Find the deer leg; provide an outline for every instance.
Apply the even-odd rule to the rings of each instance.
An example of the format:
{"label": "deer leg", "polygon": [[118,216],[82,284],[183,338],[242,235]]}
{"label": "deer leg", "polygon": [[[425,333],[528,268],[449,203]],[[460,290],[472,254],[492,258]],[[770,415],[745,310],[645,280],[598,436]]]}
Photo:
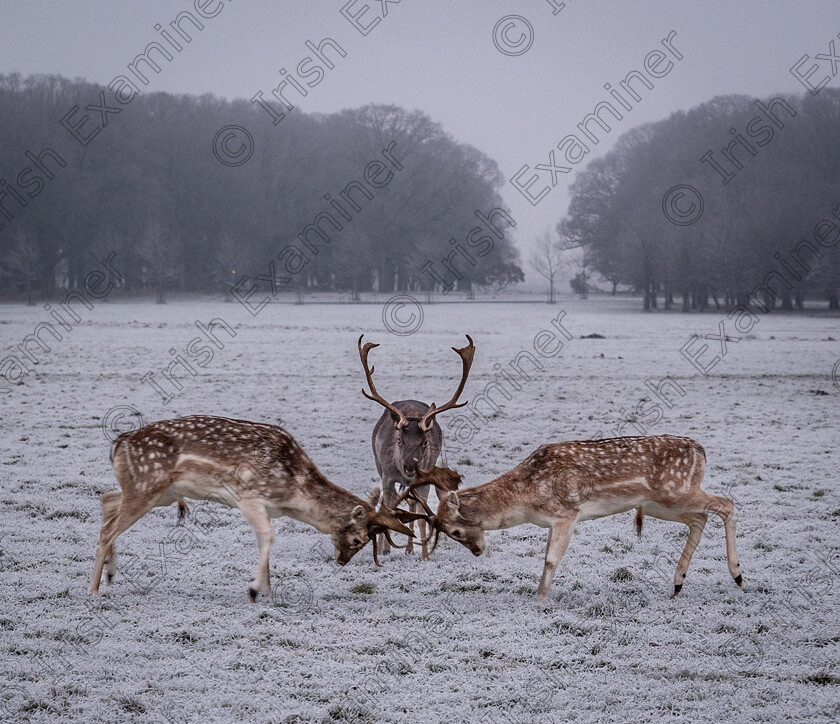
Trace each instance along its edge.
{"label": "deer leg", "polygon": [[[427,530],[427,525],[426,520],[421,518],[417,521],[421,543],[421,556],[422,560],[430,560],[430,557],[428,549],[428,542],[426,534]],[[428,502],[429,486],[419,486],[415,489],[415,493],[425,501]]]}
{"label": "deer leg", "polygon": [[670,521],[681,522],[689,527],[689,534],[675,571],[674,578],[674,597],[681,591],[691,559],[699,544],[708,516],[704,513],[693,513],[684,511],[682,503],[679,509],[671,508],[658,503],[651,502],[639,508],[644,515]]}
{"label": "deer leg", "polygon": [[701,501],[704,513],[710,513],[719,516],[724,524],[728,567],[731,575],[738,586],[742,586],[743,581],[736,549],[734,504],[730,499],[723,496],[713,495],[700,491],[703,497]]}
{"label": "deer leg", "polygon": [[707,514],[687,514],[679,515],[676,519],[685,524],[689,527],[689,534],[684,548],[676,568],[674,579],[674,597],[679,593],[685,580],[690,562],[694,552],[699,545],[702,534],[708,518]]}
{"label": "deer leg", "polygon": [[[406,554],[413,554],[413,537],[409,536],[405,551]],[[409,511],[413,513],[417,513],[418,506],[415,501],[411,500],[409,503]],[[414,521],[409,521],[406,525],[410,528],[413,533],[414,530]]]}
{"label": "deer leg", "polygon": [[[388,481],[382,480],[383,496],[383,505],[392,508],[396,505],[398,497],[396,493],[394,481]],[[379,551],[380,554],[386,554],[390,552],[391,547],[384,535],[380,533],[378,537]]]}
{"label": "deer leg", "polygon": [[556,569],[565,552],[574,529],[574,517],[555,520],[550,529],[545,558],[545,563],[538,591],[538,600],[543,603],[547,598]]}
{"label": "deer leg", "polygon": [[251,601],[256,602],[257,593],[270,594],[269,560],[270,548],[274,538],[274,530],[269,516],[264,505],[256,502],[243,500],[238,505],[248,521],[255,530],[259,549],[259,561],[253,579],[250,584],[248,591]]}
{"label": "deer leg", "polygon": [[[102,574],[108,552],[110,551],[112,566],[115,560],[115,555],[113,545],[116,538],[130,527],[153,508],[159,505],[169,505],[174,502],[176,498],[167,492],[150,502],[137,498],[129,498],[124,491],[121,495],[119,511],[108,520],[103,522],[97,546],[93,571],[88,590],[89,594],[94,595],[98,593]],[[115,498],[111,497],[108,502],[112,505]]]}
{"label": "deer leg", "polygon": [[[102,495],[103,525],[109,521],[115,520],[120,511],[123,493],[119,491],[112,491]],[[104,563],[106,575],[106,583],[110,584],[116,572],[116,554],[113,541],[105,551],[105,556]],[[153,507],[167,506],[176,500],[175,496],[167,492],[157,502]],[[182,504],[179,498],[179,505]]]}
{"label": "deer leg", "polygon": [[178,498],[177,502],[178,506],[178,514],[177,525],[182,526],[187,515],[189,510],[186,504],[182,498]]}
{"label": "deer leg", "polygon": [[[119,512],[122,496],[122,491],[111,491],[104,493],[101,497],[101,502],[103,526],[115,519]],[[109,585],[116,571],[116,554],[112,543],[105,551],[104,563],[107,575],[106,581]]]}
{"label": "deer leg", "polygon": [[428,549],[427,528],[426,520],[421,518],[418,521],[419,534],[421,538],[421,556],[422,560],[426,561],[430,560],[430,557]]}

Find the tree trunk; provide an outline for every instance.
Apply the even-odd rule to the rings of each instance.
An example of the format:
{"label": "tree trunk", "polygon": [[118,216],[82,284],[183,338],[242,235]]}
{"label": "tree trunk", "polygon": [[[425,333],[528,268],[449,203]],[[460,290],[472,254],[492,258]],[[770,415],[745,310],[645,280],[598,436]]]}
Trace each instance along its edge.
{"label": "tree trunk", "polygon": [[163,285],[163,275],[158,273],[157,278],[157,285],[156,304],[166,304],[165,299]]}
{"label": "tree trunk", "polygon": [[785,290],[782,293],[781,309],[785,311],[793,311],[792,299],[789,291]]}

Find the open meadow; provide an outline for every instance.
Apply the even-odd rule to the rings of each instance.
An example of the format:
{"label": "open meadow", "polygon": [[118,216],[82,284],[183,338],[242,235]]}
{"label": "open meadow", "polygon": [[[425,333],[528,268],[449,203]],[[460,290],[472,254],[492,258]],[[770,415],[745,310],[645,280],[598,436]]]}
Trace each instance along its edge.
{"label": "open meadow", "polygon": [[[253,317],[239,303],[177,302],[164,305],[99,302],[22,377],[2,392],[0,542],[0,720],[43,722],[639,722],[688,717],[694,722],[836,722],[840,660],[840,500],[838,442],[840,323],[838,316],[770,314],[743,335],[724,314],[637,313],[639,301],[603,298],[542,303],[423,304],[422,325],[412,334],[389,333],[379,304],[271,304]],[[258,557],[254,534],[240,511],[193,500],[184,526],[176,527],[176,507],[157,508],[118,539],[118,575],[96,598],[86,595],[101,519],[99,494],[118,487],[109,463],[110,436],[133,425],[184,415],[209,414],[283,425],[330,480],[363,497],[378,483],[369,437],[383,409],[361,396],[364,379],[355,342],[361,333],[375,343],[376,386],[387,398],[445,402],[457,386],[461,365],[450,348],[474,339],[477,353],[463,399],[472,400],[495,381],[490,403],[441,414],[446,460],[473,487],[511,469],[542,443],[641,433],[624,418],[649,396],[644,433],[687,435],[704,445],[708,460],[704,489],[734,499],[743,589],[727,573],[722,523],[710,519],[679,597],[671,598],[674,566],[687,536],[685,525],[648,518],[640,541],[629,512],[578,525],[546,604],[536,602],[547,533],[531,525],[490,532],[481,558],[444,536],[430,562],[393,550],[376,569],[369,545],[344,567],[336,565],[329,538],[293,519],[276,519],[271,562],[272,596],[250,604],[246,590]],[[218,344],[195,376],[179,369],[180,391],[160,374],[215,319]],[[2,352],[9,355],[50,314],[40,306],[3,305]],[[694,332],[710,346],[696,364],[722,359],[705,375],[679,351]],[[394,317],[410,327],[411,308]],[[150,371],[161,389],[141,380]]]}

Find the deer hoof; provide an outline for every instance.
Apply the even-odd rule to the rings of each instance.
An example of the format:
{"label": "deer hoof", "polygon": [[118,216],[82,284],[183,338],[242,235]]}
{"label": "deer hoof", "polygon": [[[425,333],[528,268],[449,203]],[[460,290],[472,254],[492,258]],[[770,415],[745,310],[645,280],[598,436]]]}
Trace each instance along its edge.
{"label": "deer hoof", "polygon": [[672,597],[675,597],[680,592],[682,588],[682,584],[675,584],[674,588],[674,592]]}
{"label": "deer hoof", "polygon": [[741,587],[743,583],[743,579],[741,574],[739,574],[734,580],[736,584],[740,587]]}
{"label": "deer hoof", "polygon": [[254,602],[255,604],[258,593],[258,591],[252,587],[248,587],[248,594],[250,599],[253,604]]}

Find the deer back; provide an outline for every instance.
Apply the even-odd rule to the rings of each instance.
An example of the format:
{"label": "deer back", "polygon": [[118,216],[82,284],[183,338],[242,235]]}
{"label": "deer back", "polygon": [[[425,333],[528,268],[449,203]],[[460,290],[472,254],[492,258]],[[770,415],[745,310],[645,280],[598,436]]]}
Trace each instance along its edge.
{"label": "deer back", "polygon": [[214,416],[191,416],[155,422],[120,436],[113,445],[112,456],[118,479],[123,487],[129,480],[138,493],[147,495],[175,484],[190,487],[189,497],[210,498],[217,497],[220,502],[229,502],[229,496],[258,497],[281,504],[297,491],[318,497],[321,487],[331,485],[289,433],[277,426]]}

